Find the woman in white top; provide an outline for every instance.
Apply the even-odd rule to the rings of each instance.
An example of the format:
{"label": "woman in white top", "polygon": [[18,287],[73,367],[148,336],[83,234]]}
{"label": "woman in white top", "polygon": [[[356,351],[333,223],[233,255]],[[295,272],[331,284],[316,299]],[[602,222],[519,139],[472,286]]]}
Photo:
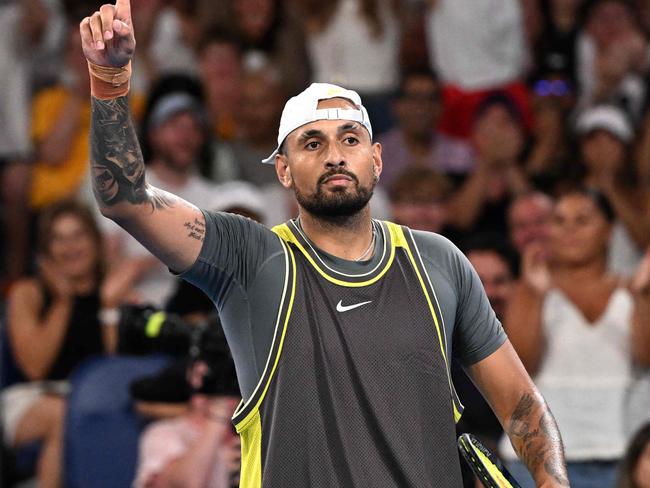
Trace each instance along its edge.
{"label": "woman in white top", "polygon": [[[557,201],[554,209],[549,240],[546,250],[538,244],[532,244],[524,251],[521,277],[506,313],[504,324],[513,345],[553,411],[563,437],[571,487],[614,487],[617,463],[625,449],[625,394],[631,382],[633,364],[650,364],[650,251],[631,284],[607,271],[607,249],[614,213],[606,199],[595,190],[579,189],[568,193]],[[524,487],[528,487],[523,470],[514,462],[512,470]],[[502,456],[510,460],[515,460],[509,447],[502,442]]]}

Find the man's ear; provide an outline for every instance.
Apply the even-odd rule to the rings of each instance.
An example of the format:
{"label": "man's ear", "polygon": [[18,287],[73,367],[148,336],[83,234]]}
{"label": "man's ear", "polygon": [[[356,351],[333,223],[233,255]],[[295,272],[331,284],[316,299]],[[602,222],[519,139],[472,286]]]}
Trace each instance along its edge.
{"label": "man's ear", "polygon": [[276,173],[281,184],[287,189],[291,188],[292,182],[291,172],[288,163],[286,156],[281,154],[277,154],[275,158],[275,163]]}
{"label": "man's ear", "polygon": [[383,162],[382,158],[381,153],[382,148],[380,143],[374,143],[372,147],[373,156],[373,165],[372,169],[375,180],[375,182],[379,181],[380,176],[383,168]]}

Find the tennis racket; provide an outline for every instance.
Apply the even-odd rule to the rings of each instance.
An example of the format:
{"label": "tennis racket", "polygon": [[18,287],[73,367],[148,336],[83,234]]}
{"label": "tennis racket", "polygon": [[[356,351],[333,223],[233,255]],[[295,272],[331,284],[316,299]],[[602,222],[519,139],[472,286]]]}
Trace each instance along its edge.
{"label": "tennis racket", "polygon": [[458,439],[458,447],[461,453],[474,473],[486,488],[521,488],[499,459],[492,453],[472,434],[464,433]]}

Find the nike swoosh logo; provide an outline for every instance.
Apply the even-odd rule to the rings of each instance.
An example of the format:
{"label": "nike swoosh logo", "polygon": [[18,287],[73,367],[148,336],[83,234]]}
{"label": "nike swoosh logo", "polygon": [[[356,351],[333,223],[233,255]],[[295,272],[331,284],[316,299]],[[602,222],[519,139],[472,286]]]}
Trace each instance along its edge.
{"label": "nike swoosh logo", "polygon": [[342,305],[342,300],[340,300],[336,306],[336,310],[339,312],[345,312],[359,307],[367,304],[372,303],[372,301],[368,301],[350,305],[346,306]]}

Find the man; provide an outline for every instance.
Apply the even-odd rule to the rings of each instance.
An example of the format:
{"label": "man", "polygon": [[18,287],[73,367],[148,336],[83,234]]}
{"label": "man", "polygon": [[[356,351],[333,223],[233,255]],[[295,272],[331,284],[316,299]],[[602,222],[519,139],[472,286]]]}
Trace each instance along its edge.
{"label": "man", "polygon": [[443,173],[464,175],[474,168],[474,156],[471,146],[462,140],[446,135],[436,130],[441,111],[440,90],[438,81],[432,72],[425,70],[414,70],[404,74],[401,81],[399,91],[393,107],[399,125],[377,139],[382,145],[383,159],[391,162],[382,172],[382,185],[388,189],[399,175],[408,167],[425,167]]}
{"label": "man", "polygon": [[560,436],[548,408],[530,380],[489,307],[478,278],[460,252],[442,237],[372,220],[367,205],[382,168],[381,145],[372,143],[372,129],[357,93],[331,85],[315,84],[287,102],[280,124],[278,149],[265,161],[274,164],[282,186],[294,189],[300,217],[271,231],[246,219],[223,213],[205,212],[144,182],[144,167],[128,110],[129,60],[135,46],[128,0],[119,0],[115,6],[106,5],[80,23],[84,48],[91,72],[93,119],[91,134],[95,190],[102,213],[133,233],[171,268],[204,289],[217,305],[234,358],[244,401],[233,418],[242,441],[241,487],[308,486],[400,486],[459,486],[461,482],[453,423],[462,410],[451,387],[448,362],[453,349],[487,397],[540,486],[567,486]]}
{"label": "man", "polygon": [[509,237],[511,243],[521,257],[526,247],[532,243],[536,243],[545,244],[549,234],[553,207],[553,201],[550,196],[538,191],[533,191],[519,195],[515,198],[509,206],[507,216]]}

